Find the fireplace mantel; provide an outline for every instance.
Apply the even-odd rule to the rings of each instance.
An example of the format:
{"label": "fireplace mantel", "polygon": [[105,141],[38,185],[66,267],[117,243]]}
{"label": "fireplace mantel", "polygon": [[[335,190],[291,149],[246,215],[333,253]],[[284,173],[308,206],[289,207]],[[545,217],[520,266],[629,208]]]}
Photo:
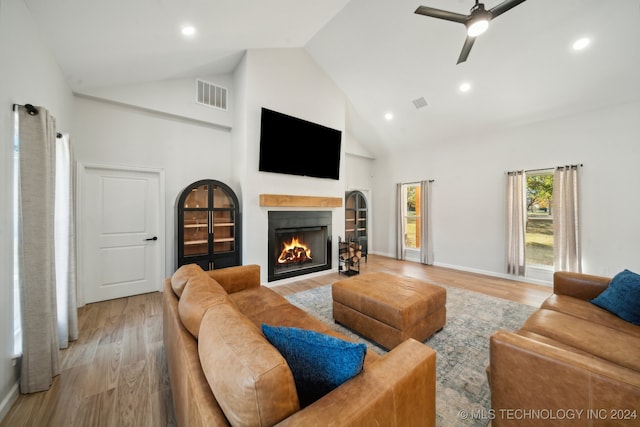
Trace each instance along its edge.
{"label": "fireplace mantel", "polygon": [[333,207],[342,207],[342,198],[336,197],[301,196],[295,195],[264,194],[260,194],[260,201],[259,199],[260,206],[267,207]]}

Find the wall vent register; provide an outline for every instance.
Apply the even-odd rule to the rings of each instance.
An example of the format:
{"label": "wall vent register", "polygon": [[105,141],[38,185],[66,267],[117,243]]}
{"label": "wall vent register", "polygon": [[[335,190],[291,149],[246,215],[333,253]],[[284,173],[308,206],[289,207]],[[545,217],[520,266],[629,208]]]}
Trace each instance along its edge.
{"label": "wall vent register", "polygon": [[208,106],[224,110],[228,110],[228,101],[227,103],[228,92],[226,88],[214,84],[200,79],[196,79],[196,102],[199,104]]}

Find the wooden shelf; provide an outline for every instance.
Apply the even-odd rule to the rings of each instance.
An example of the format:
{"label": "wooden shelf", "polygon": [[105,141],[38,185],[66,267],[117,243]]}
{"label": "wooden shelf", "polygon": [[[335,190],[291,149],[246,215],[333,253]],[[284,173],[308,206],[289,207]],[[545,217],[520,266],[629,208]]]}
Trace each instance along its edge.
{"label": "wooden shelf", "polygon": [[206,240],[195,240],[193,241],[185,241],[184,244],[185,246],[190,245],[197,245],[206,244],[209,242]]}
{"label": "wooden shelf", "polygon": [[342,207],[342,198],[334,197],[301,196],[292,195],[260,194],[260,206],[267,207]]}
{"label": "wooden shelf", "polygon": [[227,238],[222,238],[214,239],[214,243],[227,242],[232,242],[236,239],[234,237],[231,237]]}

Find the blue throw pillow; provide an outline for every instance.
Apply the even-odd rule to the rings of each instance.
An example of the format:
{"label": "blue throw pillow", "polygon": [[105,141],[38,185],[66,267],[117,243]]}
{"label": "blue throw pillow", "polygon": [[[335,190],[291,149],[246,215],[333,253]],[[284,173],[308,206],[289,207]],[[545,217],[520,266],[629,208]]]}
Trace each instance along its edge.
{"label": "blue throw pillow", "polygon": [[607,289],[590,302],[614,314],[623,319],[636,325],[640,325],[640,275],[625,269],[613,277]]}
{"label": "blue throw pillow", "polygon": [[280,327],[263,324],[262,331],[267,339],[283,356],[289,365],[294,378],[301,407],[307,406],[359,373],[363,367],[367,346],[362,343],[354,343],[313,331],[290,327]]}

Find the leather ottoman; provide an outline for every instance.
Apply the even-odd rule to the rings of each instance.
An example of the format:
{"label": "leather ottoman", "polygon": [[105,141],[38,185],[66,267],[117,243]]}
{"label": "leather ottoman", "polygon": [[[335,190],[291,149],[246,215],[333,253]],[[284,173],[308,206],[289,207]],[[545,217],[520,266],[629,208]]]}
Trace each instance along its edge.
{"label": "leather ottoman", "polygon": [[390,350],[410,337],[422,342],[444,327],[446,320],[446,288],[426,283],[417,279],[380,272],[375,272],[352,277],[336,282],[332,285],[333,315],[335,321]]}

